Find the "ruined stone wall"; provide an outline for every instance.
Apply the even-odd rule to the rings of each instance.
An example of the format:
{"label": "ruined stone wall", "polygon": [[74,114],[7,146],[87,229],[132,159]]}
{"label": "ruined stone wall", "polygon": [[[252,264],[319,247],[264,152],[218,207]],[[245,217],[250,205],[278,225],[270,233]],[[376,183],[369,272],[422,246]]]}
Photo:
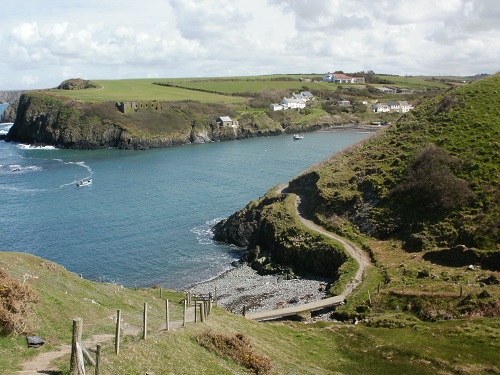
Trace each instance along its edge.
{"label": "ruined stone wall", "polygon": [[117,103],[119,110],[123,113],[131,113],[141,111],[161,111],[161,102],[154,100],[152,101],[137,101],[121,102]]}

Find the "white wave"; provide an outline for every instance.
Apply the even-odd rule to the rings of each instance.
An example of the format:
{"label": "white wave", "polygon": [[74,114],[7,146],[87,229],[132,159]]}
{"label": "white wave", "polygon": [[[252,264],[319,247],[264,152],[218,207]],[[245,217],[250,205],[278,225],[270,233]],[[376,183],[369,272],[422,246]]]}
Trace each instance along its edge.
{"label": "white wave", "polygon": [[30,172],[41,171],[43,168],[39,166],[23,166],[15,164],[8,166],[10,172],[18,172],[16,173]]}
{"label": "white wave", "polygon": [[6,135],[10,129],[12,127],[13,123],[2,123],[4,124],[0,124],[0,135]]}
{"label": "white wave", "polygon": [[214,244],[213,235],[212,227],[224,218],[217,218],[205,222],[203,225],[198,226],[191,229],[190,232],[195,234],[197,239],[198,243],[202,245],[209,245]]}
{"label": "white wave", "polygon": [[30,150],[34,149],[39,150],[57,150],[57,148],[53,146],[37,146],[26,144],[21,143],[17,145],[17,148],[25,150]]}

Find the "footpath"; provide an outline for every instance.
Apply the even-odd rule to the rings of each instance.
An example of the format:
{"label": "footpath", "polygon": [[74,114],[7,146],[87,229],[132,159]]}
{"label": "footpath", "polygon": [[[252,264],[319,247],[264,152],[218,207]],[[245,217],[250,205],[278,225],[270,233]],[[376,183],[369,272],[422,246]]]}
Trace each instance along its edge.
{"label": "footpath", "polygon": [[[309,229],[340,242],[344,247],[346,251],[359,265],[358,269],[354,277],[348,284],[344,290],[340,295],[300,305],[277,309],[257,312],[255,313],[246,314],[247,319],[262,321],[265,320],[271,320],[286,316],[294,315],[301,312],[319,310],[328,307],[337,306],[343,304],[345,300],[362,281],[363,276],[365,269],[371,265],[368,255],[357,246],[344,238],[332,233],[317,225],[313,222],[305,218],[301,205],[301,197],[298,195],[296,204],[297,214],[304,225]],[[281,193],[286,189],[287,185],[281,185],[278,189],[277,193]]]}

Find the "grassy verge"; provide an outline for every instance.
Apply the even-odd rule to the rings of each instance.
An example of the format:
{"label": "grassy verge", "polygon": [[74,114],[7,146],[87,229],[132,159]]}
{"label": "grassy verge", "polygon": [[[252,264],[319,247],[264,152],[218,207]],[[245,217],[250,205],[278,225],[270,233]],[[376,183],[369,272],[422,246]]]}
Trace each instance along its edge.
{"label": "grassy verge", "polygon": [[[101,374],[171,373],[176,374],[196,373],[211,374],[248,374],[247,370],[228,356],[219,355],[201,345],[196,338],[209,334],[213,337],[239,335],[245,338],[255,358],[268,357],[270,366],[269,374],[299,373],[304,374],[330,374],[334,373],[365,374],[397,374],[404,373],[419,374],[458,373],[469,374],[498,373],[500,366],[498,355],[500,339],[500,322],[499,318],[444,321],[436,323],[422,322],[409,313],[403,312],[381,315],[380,322],[371,326],[361,324],[355,325],[326,322],[307,324],[292,322],[257,323],[215,308],[205,324],[190,323],[186,328],[167,333],[152,329],[146,341],[140,339],[140,334],[127,336],[122,343],[120,354],[115,356],[111,343],[103,346]],[[24,338],[4,337],[0,339],[0,373],[12,373],[28,357],[70,342],[71,319],[76,311],[87,322],[98,322],[100,317],[113,314],[116,307],[122,308],[126,321],[139,325],[141,304],[147,299],[153,309],[164,307],[158,296],[159,291],[154,289],[129,290],[116,285],[94,283],[84,280],[54,264],[26,254],[14,253],[1,253],[1,267],[33,287],[41,296],[41,301],[36,307],[40,328],[36,333],[51,340],[39,350],[27,349]],[[57,361],[62,374],[68,373],[69,355]],[[367,273],[367,287],[377,285],[377,273]],[[184,295],[174,292],[167,292],[174,305]],[[107,323],[96,331],[106,332]],[[150,319],[155,320],[155,313],[151,312]],[[84,334],[88,334],[88,326],[84,326]],[[358,294],[363,298],[364,291],[360,289]],[[100,306],[89,300],[99,301]],[[108,311],[102,316],[102,309]]]}
{"label": "grassy verge", "polygon": [[83,336],[84,340],[93,336],[114,333],[117,308],[122,310],[124,332],[139,335],[141,331],[144,301],[148,303],[149,326],[151,330],[158,330],[164,323],[165,299],[170,299],[171,320],[182,320],[182,307],[179,302],[184,298],[184,294],[171,291],[162,291],[162,299],[158,288],[131,290],[115,284],[99,283],[83,279],[52,262],[23,253],[0,252],[0,267],[7,270],[9,274],[33,288],[40,296],[40,302],[34,305],[35,321],[35,329],[27,333],[39,335],[47,342],[40,350],[26,349],[26,339],[9,336],[0,338],[1,357],[0,372],[15,370],[24,359],[64,344],[70,343],[72,334],[72,318],[82,317],[84,322]]}

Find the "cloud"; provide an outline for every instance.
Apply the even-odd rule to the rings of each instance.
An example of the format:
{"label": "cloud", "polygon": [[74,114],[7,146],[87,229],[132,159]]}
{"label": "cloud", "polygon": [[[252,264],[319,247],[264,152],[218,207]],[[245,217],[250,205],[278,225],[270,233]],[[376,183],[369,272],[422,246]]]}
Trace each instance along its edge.
{"label": "cloud", "polygon": [[[155,76],[166,77],[244,75],[282,73],[373,70],[377,72],[395,74],[471,74],[497,71],[500,58],[500,2],[496,0],[448,0],[443,2],[399,0],[381,0],[376,2],[357,0],[255,0],[251,2],[240,0],[149,0],[140,4],[130,0],[72,0],[38,0],[35,8],[32,0],[20,0],[2,5],[3,24],[0,34],[0,76],[0,88],[54,87],[62,80],[80,74],[90,78],[117,78]],[[39,80],[25,80],[23,76],[40,77]]]}

